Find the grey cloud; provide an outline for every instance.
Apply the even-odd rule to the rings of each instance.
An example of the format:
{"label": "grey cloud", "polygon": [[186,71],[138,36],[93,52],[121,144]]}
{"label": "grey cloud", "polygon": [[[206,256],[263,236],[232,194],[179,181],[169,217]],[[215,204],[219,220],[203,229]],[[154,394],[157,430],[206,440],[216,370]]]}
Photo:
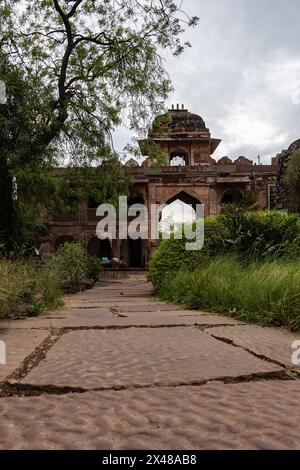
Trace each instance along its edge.
{"label": "grey cloud", "polygon": [[[223,142],[216,153],[217,157],[227,154],[232,158],[242,155],[255,159],[259,153],[265,162],[300,136],[300,77],[299,28],[300,0],[295,0],[189,0],[185,0],[182,7],[191,14],[200,17],[199,27],[187,32],[186,37],[192,44],[192,48],[179,58],[167,57],[167,68],[175,89],[167,105],[177,102],[183,103],[192,111],[201,115],[215,137],[222,138]],[[130,132],[123,129],[116,133],[116,146],[119,150],[132,136]]]}

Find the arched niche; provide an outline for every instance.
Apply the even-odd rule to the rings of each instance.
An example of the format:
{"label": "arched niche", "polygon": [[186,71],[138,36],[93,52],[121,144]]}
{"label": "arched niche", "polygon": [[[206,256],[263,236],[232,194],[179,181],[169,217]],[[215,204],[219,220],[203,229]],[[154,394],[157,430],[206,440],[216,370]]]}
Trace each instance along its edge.
{"label": "arched niche", "polygon": [[189,164],[189,155],[187,150],[183,148],[177,148],[179,149],[172,150],[170,153],[169,158],[170,166],[188,166]]}

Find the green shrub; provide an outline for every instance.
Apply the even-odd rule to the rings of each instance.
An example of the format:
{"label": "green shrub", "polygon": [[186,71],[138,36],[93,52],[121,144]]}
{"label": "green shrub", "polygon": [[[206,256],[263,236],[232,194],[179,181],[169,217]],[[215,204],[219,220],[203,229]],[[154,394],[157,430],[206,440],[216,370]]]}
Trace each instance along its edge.
{"label": "green shrub", "polygon": [[223,225],[227,228],[231,238],[226,241],[224,253],[232,252],[249,256],[250,257],[276,257],[283,256],[286,252],[287,247],[299,236],[300,232],[299,215],[293,215],[281,214],[271,211],[262,211],[258,212],[245,211],[232,205],[224,207],[219,219]]}
{"label": "green shrub", "polygon": [[246,211],[233,205],[224,206],[221,216],[205,218],[205,233],[204,248],[200,251],[186,251],[186,239],[178,240],[173,238],[161,241],[150,261],[148,278],[157,289],[166,277],[181,270],[192,271],[204,264],[210,259],[221,254],[231,254],[252,260],[258,260],[300,257],[300,219],[298,215],[287,215],[269,211],[260,212]]}
{"label": "green shrub", "polygon": [[32,276],[28,265],[24,263],[8,261],[6,260],[0,260],[0,317],[4,317],[7,316],[11,308],[15,305],[22,302],[24,298],[26,298],[32,289]]}
{"label": "green shrub", "polygon": [[23,306],[29,310],[31,315],[36,315],[51,308],[55,308],[61,304],[61,296],[60,281],[56,273],[49,266],[41,267],[35,267],[28,261],[15,261],[0,259],[0,318],[5,318],[13,311],[16,306]]}
{"label": "green shrub", "polygon": [[79,290],[81,282],[87,275],[87,258],[84,249],[79,243],[64,243],[51,258],[49,262],[49,268],[60,281],[61,287],[65,290]]}
{"label": "green shrub", "polygon": [[54,309],[62,305],[62,299],[61,301],[62,294],[60,276],[57,275],[56,269],[53,269],[50,264],[46,264],[46,265],[36,270],[35,283],[35,299],[34,304],[38,314],[46,310]]}
{"label": "green shrub", "polygon": [[[204,246],[201,251],[190,251],[186,250],[186,244],[188,241],[184,236],[181,240],[177,240],[173,235],[170,239],[160,241],[158,248],[153,254],[150,261],[149,266],[148,280],[153,283],[156,288],[159,287],[166,277],[171,273],[176,273],[181,269],[188,271],[192,271],[201,265],[206,263],[212,255],[222,253],[226,244],[225,240],[229,237],[229,232],[225,225],[221,222],[219,218],[213,217],[209,217],[205,219],[205,233]],[[195,229],[195,225],[192,227]]]}
{"label": "green shrub", "polygon": [[275,261],[255,262],[249,264],[241,262],[237,257],[215,257],[211,262],[192,273],[180,272],[176,275],[165,280],[160,289],[159,294],[162,299],[183,304],[186,307],[230,315],[240,320],[267,325],[286,326],[294,331],[300,328],[300,270],[298,262],[279,260]]}
{"label": "green shrub", "polygon": [[35,266],[28,260],[13,260],[0,259],[0,318],[4,318],[8,316],[16,306],[23,306],[29,311],[31,315],[37,315],[47,310],[57,308],[61,303],[61,299],[63,291],[77,291],[80,287],[82,280],[87,277],[98,281],[102,268],[102,263],[96,258],[87,256],[81,245],[74,243],[66,243],[53,255],[45,265],[39,266]]}
{"label": "green shrub", "polygon": [[103,267],[101,261],[97,257],[93,256],[87,256],[87,270],[86,274],[89,279],[93,279],[94,281],[98,281],[100,277]]}

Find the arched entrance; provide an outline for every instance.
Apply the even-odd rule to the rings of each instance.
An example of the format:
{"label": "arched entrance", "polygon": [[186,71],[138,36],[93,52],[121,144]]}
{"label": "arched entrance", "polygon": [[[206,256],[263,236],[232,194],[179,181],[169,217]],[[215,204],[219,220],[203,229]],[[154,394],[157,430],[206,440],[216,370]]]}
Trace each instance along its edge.
{"label": "arched entrance", "polygon": [[112,258],[112,249],[111,244],[109,239],[102,240],[98,239],[99,238],[95,236],[89,240],[87,247],[87,251],[89,255],[94,256],[99,258],[106,257],[110,259]]}
{"label": "arched entrance", "polygon": [[191,205],[195,212],[196,210],[196,206],[200,204],[201,204],[200,200],[193,196],[189,193],[185,191],[181,191],[166,201],[166,204],[169,205],[178,200],[187,205]]}
{"label": "arched entrance", "polygon": [[188,193],[184,191],[182,191],[171,198],[166,202],[167,206],[163,210],[161,215],[160,224],[160,229],[163,233],[167,233],[174,232],[183,224],[189,224],[193,223],[196,219],[196,206],[202,203],[197,199]]}

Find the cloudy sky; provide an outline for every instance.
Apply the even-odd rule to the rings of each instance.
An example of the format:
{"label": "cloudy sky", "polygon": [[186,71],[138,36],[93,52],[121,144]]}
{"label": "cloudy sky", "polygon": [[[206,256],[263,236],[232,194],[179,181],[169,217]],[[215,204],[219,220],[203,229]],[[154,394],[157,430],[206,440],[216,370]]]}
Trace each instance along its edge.
{"label": "cloudy sky", "polygon": [[[281,150],[300,137],[300,60],[299,37],[300,0],[183,0],[183,9],[189,13],[200,17],[199,25],[186,33],[186,38],[192,43],[192,47],[179,58],[167,57],[166,67],[173,83],[174,91],[167,104],[182,103],[191,111],[201,115],[210,129],[213,137],[222,138],[222,143],[215,153],[216,158],[226,155],[235,158],[242,154],[256,161],[259,154],[266,163]],[[120,151],[133,135],[125,128],[118,130],[115,136],[115,148]]]}

